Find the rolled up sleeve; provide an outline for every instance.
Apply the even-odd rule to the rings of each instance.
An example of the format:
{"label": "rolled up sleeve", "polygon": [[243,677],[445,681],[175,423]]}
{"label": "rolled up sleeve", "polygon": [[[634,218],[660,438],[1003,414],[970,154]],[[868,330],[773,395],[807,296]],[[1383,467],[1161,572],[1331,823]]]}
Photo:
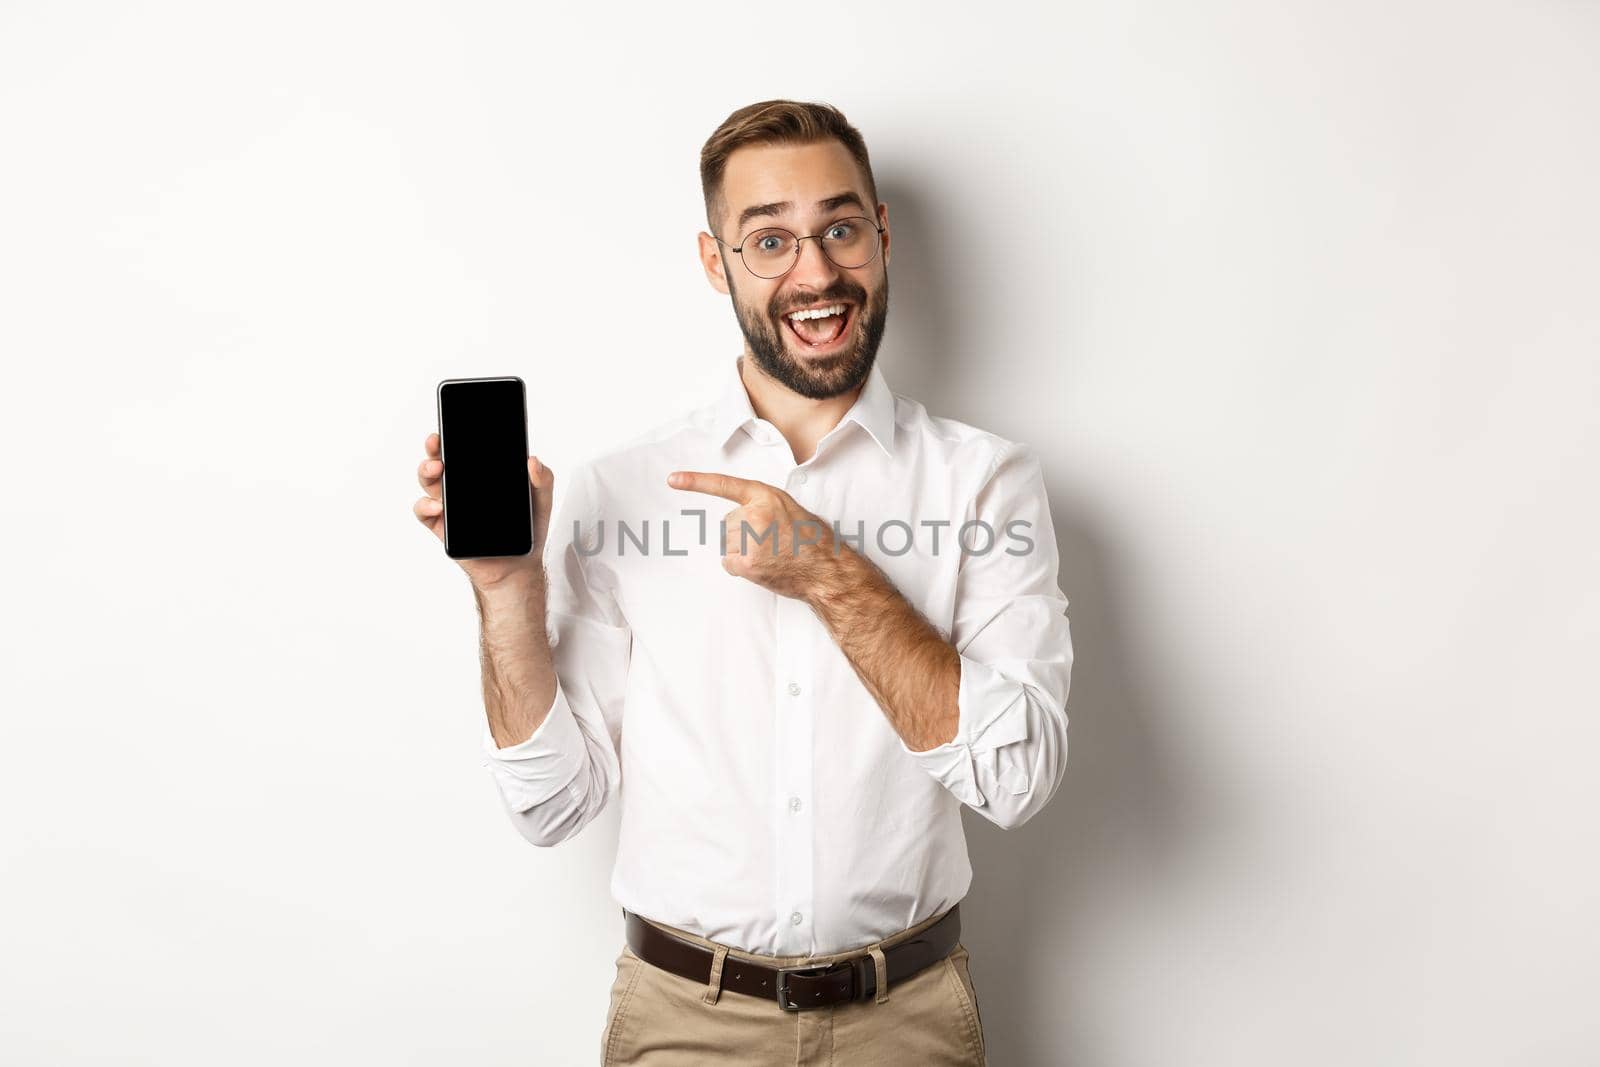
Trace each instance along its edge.
{"label": "rolled up sleeve", "polygon": [[1073,658],[1066,598],[1059,586],[1059,558],[1041,467],[1035,452],[1024,444],[1006,443],[976,499],[973,516],[995,532],[989,551],[983,552],[986,536],[980,527],[965,535],[950,641],[960,656],[957,732],[953,740],[922,752],[901,748],[964,803],[995,824],[1009,829],[1023,824],[1047,804],[1063,779],[1067,755],[1067,703]]}
{"label": "rolled up sleeve", "polygon": [[620,749],[626,679],[631,656],[631,632],[601,568],[591,569],[580,548],[580,539],[598,531],[599,496],[590,467],[576,468],[568,490],[546,537],[547,627],[557,679],[556,694],[546,717],[528,739],[506,748],[497,747],[486,723],[483,734],[484,762],[497,786],[507,812],[524,839],[545,847],[569,839],[597,816],[621,785]]}
{"label": "rolled up sleeve", "polygon": [[556,694],[545,719],[529,738],[518,744],[502,748],[497,746],[486,723],[484,731],[485,765],[490,766],[509,809],[519,813],[547,801],[573,781],[584,768],[588,753],[583,733],[558,680]]}

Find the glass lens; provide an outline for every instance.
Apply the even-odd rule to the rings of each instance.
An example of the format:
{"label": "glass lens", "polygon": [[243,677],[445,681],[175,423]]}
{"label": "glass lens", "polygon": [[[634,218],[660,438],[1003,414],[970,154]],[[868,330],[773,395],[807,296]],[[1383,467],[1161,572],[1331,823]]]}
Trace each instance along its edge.
{"label": "glass lens", "polygon": [[795,234],[780,228],[767,228],[751,232],[741,243],[741,254],[750,270],[759,277],[770,278],[782,275],[790,269],[795,259],[797,243]]}
{"label": "glass lens", "polygon": [[831,222],[820,236],[822,245],[828,256],[838,267],[849,269],[865,266],[876,255],[879,235],[875,225],[871,220],[863,217],[849,217]]}

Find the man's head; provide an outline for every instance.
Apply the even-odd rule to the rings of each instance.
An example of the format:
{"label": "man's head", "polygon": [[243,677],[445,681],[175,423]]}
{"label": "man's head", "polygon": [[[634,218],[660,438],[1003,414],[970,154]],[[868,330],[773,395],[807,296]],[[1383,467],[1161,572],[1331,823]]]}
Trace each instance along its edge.
{"label": "man's head", "polygon": [[[713,287],[731,298],[750,355],[767,374],[801,395],[819,399],[845,394],[864,382],[873,365],[887,318],[889,238],[887,206],[878,202],[865,142],[840,112],[828,105],[777,100],[750,105],[731,114],[707,141],[701,152],[701,175],[709,232],[699,236],[701,262]],[[790,320],[795,310],[843,304],[844,315]],[[801,239],[794,255],[789,237],[771,230],[782,229]]]}

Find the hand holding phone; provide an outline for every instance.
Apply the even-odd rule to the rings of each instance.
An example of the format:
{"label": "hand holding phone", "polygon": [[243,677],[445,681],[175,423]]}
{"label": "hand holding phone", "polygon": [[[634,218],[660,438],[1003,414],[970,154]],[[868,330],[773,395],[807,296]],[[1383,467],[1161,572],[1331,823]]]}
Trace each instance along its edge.
{"label": "hand holding phone", "polygon": [[428,435],[424,443],[425,457],[418,469],[418,481],[426,494],[413,504],[414,515],[444,543],[447,555],[458,563],[481,592],[515,581],[542,577],[542,556],[549,523],[554,474],[528,453],[524,391],[521,379],[514,378],[456,379],[439,383],[439,432]]}

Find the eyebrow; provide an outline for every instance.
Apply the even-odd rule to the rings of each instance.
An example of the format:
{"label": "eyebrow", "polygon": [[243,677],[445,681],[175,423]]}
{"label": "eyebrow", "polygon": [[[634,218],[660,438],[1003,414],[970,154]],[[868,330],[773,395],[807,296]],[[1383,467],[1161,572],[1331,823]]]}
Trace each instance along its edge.
{"label": "eyebrow", "polygon": [[[736,232],[742,232],[746,224],[751,220],[758,217],[779,216],[788,211],[794,206],[790,200],[746,207],[740,214],[735,228]],[[845,205],[852,205],[865,212],[866,208],[860,198],[853,192],[848,191],[817,201],[817,208],[823,211],[829,211]]]}

